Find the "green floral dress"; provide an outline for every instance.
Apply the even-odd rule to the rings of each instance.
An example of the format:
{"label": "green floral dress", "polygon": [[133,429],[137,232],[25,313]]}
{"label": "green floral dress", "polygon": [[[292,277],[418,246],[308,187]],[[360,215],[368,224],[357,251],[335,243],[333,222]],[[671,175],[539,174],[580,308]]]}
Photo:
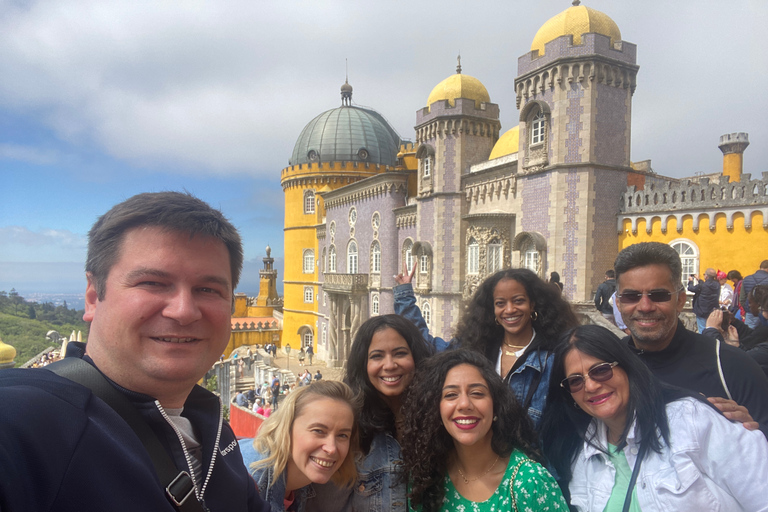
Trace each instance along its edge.
{"label": "green floral dress", "polygon": [[[527,458],[522,452],[515,450],[511,455],[507,468],[499,486],[491,497],[483,502],[473,502],[460,495],[455,488],[450,478],[446,475],[444,482],[445,494],[443,501],[442,512],[497,512],[516,511],[523,512],[553,511],[568,512],[568,507],[558,485],[553,477],[542,465]],[[519,464],[513,483],[512,478]],[[513,506],[512,492],[515,502]]]}

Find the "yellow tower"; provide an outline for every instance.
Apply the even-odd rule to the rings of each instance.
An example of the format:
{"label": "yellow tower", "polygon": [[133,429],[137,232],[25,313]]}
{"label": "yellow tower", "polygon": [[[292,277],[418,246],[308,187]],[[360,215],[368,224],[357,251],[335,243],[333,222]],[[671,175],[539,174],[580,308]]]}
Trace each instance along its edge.
{"label": "yellow tower", "polygon": [[720,137],[719,147],[723,153],[723,175],[728,176],[731,182],[740,182],[743,166],[743,153],[749,144],[748,133],[738,132],[724,135]]}
{"label": "yellow tower", "polygon": [[[381,115],[374,111],[352,105],[352,86],[346,82],[341,88],[342,105],[318,115],[305,126],[296,143],[288,166],[281,173],[281,183],[285,197],[284,246],[285,256],[284,275],[283,344],[290,343],[293,348],[311,343],[316,347],[320,297],[320,263],[324,257],[319,252],[318,236],[324,229],[325,211],[320,193],[330,191],[396,167],[400,138]],[[328,264],[346,256],[346,247],[334,248],[335,255],[326,255]],[[327,272],[336,272],[334,266]]]}

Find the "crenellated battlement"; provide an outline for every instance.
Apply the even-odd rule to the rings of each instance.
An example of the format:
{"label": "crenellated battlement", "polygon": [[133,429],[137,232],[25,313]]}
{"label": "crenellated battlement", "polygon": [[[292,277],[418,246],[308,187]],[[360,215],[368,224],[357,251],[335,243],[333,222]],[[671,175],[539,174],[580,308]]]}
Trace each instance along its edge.
{"label": "crenellated battlement", "polygon": [[751,212],[762,212],[764,227],[768,227],[768,172],[763,172],[761,179],[751,179],[751,174],[742,174],[740,182],[730,182],[729,176],[718,176],[717,179],[703,178],[697,181],[687,180],[678,182],[666,181],[661,185],[648,183],[642,191],[633,186],[628,187],[620,200],[620,209],[617,230],[622,231],[623,222],[628,219],[632,221],[632,230],[636,233],[638,220],[646,220],[647,232],[651,231],[651,222],[655,217],[661,220],[662,232],[666,232],[667,221],[671,216],[677,219],[678,231],[682,230],[682,218],[687,215],[693,217],[693,229],[698,230],[700,218],[709,218],[711,231],[715,228],[714,220],[715,214],[722,213],[726,216],[728,229],[732,229],[734,216],[739,213],[744,215],[746,228],[751,227]]}
{"label": "crenellated battlement", "polygon": [[572,35],[564,35],[545,44],[545,54],[540,56],[538,50],[531,51],[518,58],[518,77],[528,74],[551,64],[558,59],[569,58],[578,58],[600,56],[627,65],[636,66],[636,45],[625,41],[617,41],[612,45],[608,36],[595,33],[584,33],[581,38],[582,44],[574,45]]}
{"label": "crenellated battlement", "polygon": [[[482,102],[478,109],[473,99],[457,98],[452,106],[448,100],[442,100],[436,101],[430,105],[417,111],[417,119],[416,124],[418,133],[420,127],[426,124],[433,124],[438,118],[453,117],[473,117],[482,119],[489,123],[499,126],[496,130],[500,129],[499,114],[499,108],[498,104],[487,102]],[[419,142],[418,135],[417,142]]]}

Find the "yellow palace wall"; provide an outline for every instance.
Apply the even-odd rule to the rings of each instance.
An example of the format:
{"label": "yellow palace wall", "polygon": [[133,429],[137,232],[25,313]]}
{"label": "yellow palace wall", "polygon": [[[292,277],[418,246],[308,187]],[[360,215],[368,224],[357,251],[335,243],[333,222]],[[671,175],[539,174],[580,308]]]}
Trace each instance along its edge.
{"label": "yellow palace wall", "polygon": [[734,215],[732,229],[727,228],[725,214],[715,214],[715,230],[710,230],[710,221],[706,216],[702,216],[697,232],[693,228],[693,216],[685,215],[682,220],[682,231],[678,232],[676,218],[672,217],[668,220],[666,233],[662,233],[660,217],[654,217],[651,223],[651,233],[647,232],[646,220],[638,220],[636,233],[632,232],[630,219],[623,219],[622,232],[619,237],[619,250],[636,243],[654,241],[668,244],[676,239],[686,239],[699,248],[699,273],[702,274],[709,267],[726,271],[737,270],[745,277],[755,272],[759,267],[760,262],[768,258],[768,229],[763,227],[763,215],[755,211],[751,215],[751,227],[746,229],[743,214],[739,213]]}
{"label": "yellow palace wall", "polygon": [[[283,329],[285,343],[291,343],[293,347],[297,347],[299,342],[298,330],[304,325],[309,325],[315,333],[318,307],[316,298],[318,290],[318,269],[315,264],[313,273],[303,273],[303,252],[307,249],[313,249],[315,262],[319,259],[316,230],[322,216],[322,199],[316,195],[315,214],[304,214],[304,191],[310,189],[318,191],[319,187],[311,186],[298,186],[285,189],[284,274],[284,316]],[[313,303],[304,303],[304,286],[313,286]]]}

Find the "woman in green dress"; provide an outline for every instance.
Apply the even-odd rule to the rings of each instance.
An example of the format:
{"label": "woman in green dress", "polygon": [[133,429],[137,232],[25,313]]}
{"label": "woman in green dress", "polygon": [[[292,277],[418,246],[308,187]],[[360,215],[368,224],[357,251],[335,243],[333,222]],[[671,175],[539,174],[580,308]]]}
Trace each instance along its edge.
{"label": "woman in green dress", "polygon": [[427,359],[416,373],[403,408],[405,422],[402,446],[404,473],[409,485],[409,508],[423,512],[440,511],[567,511],[568,507],[555,480],[541,464],[542,457],[537,447],[537,437],[530,421],[510,389],[503,382],[486,358],[475,352],[461,349],[447,351]]}

